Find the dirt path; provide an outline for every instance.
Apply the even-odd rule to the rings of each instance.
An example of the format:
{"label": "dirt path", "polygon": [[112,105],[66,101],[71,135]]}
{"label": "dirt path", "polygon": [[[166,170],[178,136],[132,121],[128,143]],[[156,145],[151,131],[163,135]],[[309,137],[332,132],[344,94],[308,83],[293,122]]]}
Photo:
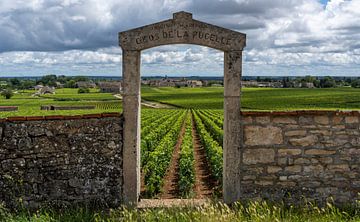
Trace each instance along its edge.
{"label": "dirt path", "polygon": [[[162,109],[169,109],[176,108],[175,106],[167,105],[169,104],[164,104],[159,102],[143,100],[142,98],[141,103],[141,105],[151,108]],[[122,100],[122,95],[120,94],[114,94],[116,95],[112,95],[115,97],[121,100]]]}
{"label": "dirt path", "polygon": [[179,170],[179,163],[181,146],[184,134],[185,133],[186,121],[184,121],[184,122],[181,129],[178,140],[175,146],[170,163],[164,178],[164,185],[162,189],[163,192],[159,195],[160,199],[171,199],[178,198],[178,192]]}
{"label": "dirt path", "polygon": [[211,176],[210,167],[208,164],[206,157],[206,153],[205,149],[202,145],[198,134],[196,130],[194,117],[192,115],[192,132],[194,152],[195,164],[195,186],[194,190],[196,194],[196,198],[205,198],[210,197],[214,194],[214,190],[216,186],[215,181]]}

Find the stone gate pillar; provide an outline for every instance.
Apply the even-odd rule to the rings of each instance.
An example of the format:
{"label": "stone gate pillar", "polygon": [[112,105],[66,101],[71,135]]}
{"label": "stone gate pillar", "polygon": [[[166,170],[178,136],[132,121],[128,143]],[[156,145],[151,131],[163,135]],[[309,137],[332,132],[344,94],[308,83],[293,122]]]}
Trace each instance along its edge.
{"label": "stone gate pillar", "polygon": [[240,103],[241,71],[242,73],[242,51],[231,51],[227,52],[224,52],[224,127],[223,150],[223,198],[225,203],[231,203],[239,200],[240,194],[240,154],[242,137],[241,139]]}
{"label": "stone gate pillar", "polygon": [[123,107],[124,125],[123,136],[124,140],[123,147],[123,182],[124,180],[123,189],[124,201],[129,205],[137,205],[140,193],[140,114],[141,110],[140,101],[140,82],[141,84],[140,75],[140,51],[123,50],[123,91]]}
{"label": "stone gate pillar", "polygon": [[123,178],[124,182],[123,187],[124,203],[128,205],[136,205],[138,201],[140,189],[140,51],[159,46],[173,44],[192,44],[204,46],[223,51],[225,56],[224,63],[224,121],[223,188],[224,202],[229,203],[239,200],[240,194],[240,174],[239,172],[241,149],[240,95],[240,81],[241,73],[242,51],[246,44],[246,34],[216,26],[193,19],[191,13],[181,11],[173,14],[173,18],[156,23],[121,32],[119,34],[119,44],[123,50],[123,75],[124,89],[123,102],[124,124],[123,167]]}

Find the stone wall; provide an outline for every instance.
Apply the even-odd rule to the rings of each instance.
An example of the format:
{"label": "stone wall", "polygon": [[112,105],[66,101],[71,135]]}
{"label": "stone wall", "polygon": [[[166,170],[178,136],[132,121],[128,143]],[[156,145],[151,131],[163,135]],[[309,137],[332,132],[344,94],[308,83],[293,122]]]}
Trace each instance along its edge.
{"label": "stone wall", "polygon": [[244,134],[240,171],[241,179],[241,198],[246,199],[264,198],[276,201],[283,200],[290,202],[298,202],[302,200],[313,200],[323,203],[331,197],[338,203],[347,203],[354,202],[359,199],[360,185],[360,135],[359,112],[345,112],[304,111],[298,112],[251,113],[247,112],[242,114]]}
{"label": "stone wall", "polygon": [[122,117],[118,114],[100,114],[98,115],[90,115],[66,117],[61,116],[39,117],[14,117],[0,120],[0,202],[5,202],[8,207],[22,205],[32,208],[36,208],[40,205],[84,204],[118,206],[122,201]]}

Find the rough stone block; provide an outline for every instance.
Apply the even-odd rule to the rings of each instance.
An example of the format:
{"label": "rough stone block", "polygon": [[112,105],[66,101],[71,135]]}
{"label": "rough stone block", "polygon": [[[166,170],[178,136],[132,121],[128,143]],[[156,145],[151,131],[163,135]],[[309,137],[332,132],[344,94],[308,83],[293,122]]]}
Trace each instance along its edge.
{"label": "rough stone block", "polygon": [[266,124],[270,123],[270,117],[268,116],[258,116],[260,117],[256,117],[255,120],[257,123],[262,124]]}
{"label": "rough stone block", "polygon": [[325,125],[329,124],[330,120],[329,122],[329,117],[327,116],[314,116],[314,122],[318,124]]}
{"label": "rough stone block", "polygon": [[308,136],[301,138],[295,138],[289,139],[290,144],[296,146],[300,146],[305,147],[307,146],[316,145],[314,144],[318,141],[318,137],[315,135],[308,135]]}
{"label": "rough stone block", "polygon": [[295,149],[279,149],[278,152],[279,156],[284,156],[289,155],[294,156],[292,155],[297,155],[301,154],[302,150],[301,149],[297,149],[293,148]]}
{"label": "rough stone block", "polygon": [[336,165],[328,165],[327,168],[329,171],[336,172],[341,172],[350,171],[350,168],[348,164],[338,164]]}
{"label": "rough stone block", "polygon": [[299,124],[302,125],[310,125],[314,123],[313,117],[311,116],[300,116],[299,119]]}
{"label": "rough stone block", "polygon": [[245,126],[245,144],[254,146],[259,145],[273,145],[282,144],[283,142],[282,130],[278,127],[268,126],[265,127],[261,126]]}
{"label": "rough stone block", "polygon": [[285,132],[285,136],[290,136],[288,137],[295,136],[305,136],[307,132],[306,130],[291,130],[293,131],[289,131]]}
{"label": "rough stone block", "polygon": [[303,172],[306,173],[308,173],[312,174],[317,175],[324,172],[324,167],[321,165],[311,165],[307,166],[304,166]]}
{"label": "rough stone block", "polygon": [[280,116],[282,117],[274,117],[273,122],[273,123],[284,124],[297,124],[297,122],[295,118],[296,117],[284,117]]}
{"label": "rough stone block", "polygon": [[343,123],[344,117],[340,116],[333,116],[332,121],[333,124],[337,125]]}
{"label": "rough stone block", "polygon": [[296,183],[291,181],[281,181],[276,184],[276,185],[284,187],[292,187],[296,186]]}
{"label": "rough stone block", "polygon": [[310,130],[310,133],[313,134],[320,134],[325,136],[329,136],[332,135],[332,131],[328,130]]}
{"label": "rough stone block", "polygon": [[278,166],[268,166],[267,168],[267,172],[271,174],[276,173],[282,170],[282,168]]}
{"label": "rough stone block", "polygon": [[332,155],[336,153],[336,151],[335,150],[331,150],[317,149],[308,149],[310,150],[305,150],[305,154],[308,155]]}
{"label": "rough stone block", "polygon": [[250,164],[273,163],[275,158],[275,153],[273,149],[265,149],[261,148],[259,149],[246,149],[243,154],[243,163],[246,164]]}
{"label": "rough stone block", "polygon": [[359,118],[356,116],[346,116],[345,118],[345,122],[346,124],[350,124],[359,123]]}
{"label": "rough stone block", "polygon": [[294,163],[297,164],[310,164],[311,162],[311,160],[304,158],[298,158],[294,160]]}
{"label": "rough stone block", "polygon": [[254,121],[253,120],[251,116],[244,116],[241,118],[241,122],[244,124],[250,124]]}
{"label": "rough stone block", "polygon": [[259,181],[255,181],[255,183],[256,185],[265,186],[273,185],[274,182],[273,181],[261,180]]}
{"label": "rough stone block", "polygon": [[290,173],[297,173],[301,172],[302,168],[300,165],[292,165],[294,166],[289,166],[285,167],[285,170],[283,171]]}

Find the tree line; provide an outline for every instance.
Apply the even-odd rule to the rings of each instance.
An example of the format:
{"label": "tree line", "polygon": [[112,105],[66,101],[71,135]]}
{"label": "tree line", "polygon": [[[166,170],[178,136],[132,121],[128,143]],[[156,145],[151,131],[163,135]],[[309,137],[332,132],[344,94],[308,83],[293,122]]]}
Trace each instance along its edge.
{"label": "tree line", "polygon": [[283,88],[313,88],[311,87],[317,88],[326,88],[343,87],[347,87],[360,88],[360,77],[332,77],[330,76],[318,77],[307,75],[309,76],[301,77],[283,77],[282,79],[276,78],[267,77],[261,78],[263,77],[257,77],[256,80],[258,82],[279,82],[279,80],[282,84]]}

